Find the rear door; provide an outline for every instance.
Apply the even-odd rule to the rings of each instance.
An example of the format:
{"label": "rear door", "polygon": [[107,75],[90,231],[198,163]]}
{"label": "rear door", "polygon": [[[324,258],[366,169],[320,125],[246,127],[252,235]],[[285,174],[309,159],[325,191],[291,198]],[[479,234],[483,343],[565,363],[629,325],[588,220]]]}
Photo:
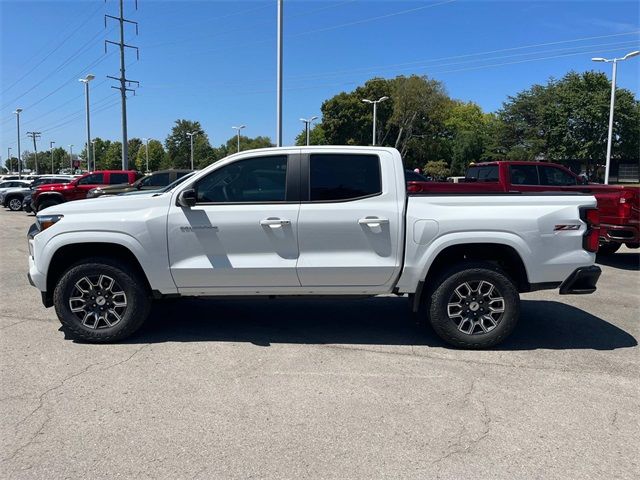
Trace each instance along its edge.
{"label": "rear door", "polygon": [[386,286],[392,282],[399,267],[401,216],[400,205],[404,205],[404,197],[400,199],[396,181],[404,172],[395,172],[394,159],[390,152],[384,151],[374,154],[366,150],[361,153],[312,153],[302,158],[301,203],[298,228],[300,254],[297,269],[302,287],[335,287]]}

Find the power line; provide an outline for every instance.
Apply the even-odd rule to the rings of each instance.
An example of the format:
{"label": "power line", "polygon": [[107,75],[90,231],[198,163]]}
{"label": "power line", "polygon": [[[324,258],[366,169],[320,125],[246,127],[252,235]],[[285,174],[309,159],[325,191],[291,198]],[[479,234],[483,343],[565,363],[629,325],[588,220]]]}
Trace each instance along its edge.
{"label": "power line", "polygon": [[[103,8],[102,5],[98,5],[98,7],[91,12],[80,24],[55,47],[48,53],[35,65],[28,71],[16,80],[10,85],[4,89],[3,94],[4,94],[20,82],[34,71],[47,60],[67,42],[71,38],[80,30],[81,30],[91,18]],[[39,53],[33,56],[35,58]]]}

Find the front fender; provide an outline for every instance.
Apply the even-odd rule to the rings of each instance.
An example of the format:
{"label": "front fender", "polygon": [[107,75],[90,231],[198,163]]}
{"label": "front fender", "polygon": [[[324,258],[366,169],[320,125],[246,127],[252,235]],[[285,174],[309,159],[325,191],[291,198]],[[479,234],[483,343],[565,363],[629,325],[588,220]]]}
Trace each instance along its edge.
{"label": "front fender", "polygon": [[[126,233],[111,231],[82,231],[62,232],[50,237],[43,236],[48,232],[46,231],[34,236],[35,265],[38,271],[46,275],[54,255],[63,247],[91,243],[105,243],[118,245],[127,248],[136,258],[146,275],[152,290],[157,290],[163,293],[177,293],[177,289],[169,272],[168,258],[166,248],[162,251],[153,251],[145,247],[134,237]],[[97,250],[95,254],[99,257],[101,251]]]}

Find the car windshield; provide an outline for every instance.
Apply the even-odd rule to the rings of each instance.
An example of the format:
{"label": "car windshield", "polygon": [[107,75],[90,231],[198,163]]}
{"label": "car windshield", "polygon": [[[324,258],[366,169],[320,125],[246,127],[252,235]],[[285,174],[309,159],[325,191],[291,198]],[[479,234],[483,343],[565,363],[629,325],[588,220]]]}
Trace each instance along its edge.
{"label": "car windshield", "polygon": [[195,174],[195,172],[191,172],[179,178],[173,182],[162,189],[158,190],[158,193],[164,193],[169,191],[190,177]]}

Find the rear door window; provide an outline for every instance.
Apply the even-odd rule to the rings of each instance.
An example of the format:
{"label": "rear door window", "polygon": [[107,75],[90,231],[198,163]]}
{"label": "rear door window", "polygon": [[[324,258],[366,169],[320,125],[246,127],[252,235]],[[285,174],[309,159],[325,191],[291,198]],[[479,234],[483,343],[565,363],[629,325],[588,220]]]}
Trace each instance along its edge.
{"label": "rear door window", "polygon": [[160,187],[167,186],[170,182],[170,172],[164,172],[162,173],[154,174],[145,182],[144,186],[155,186]]}
{"label": "rear door window", "polygon": [[126,184],[129,183],[129,175],[126,173],[110,173],[109,180],[109,184],[112,185]]}
{"label": "rear door window", "polygon": [[535,165],[510,165],[510,172],[511,184],[516,185],[540,185],[537,168]]}
{"label": "rear door window", "polygon": [[563,170],[559,168],[548,166],[539,166],[539,172],[541,185],[558,186],[564,186],[577,185],[577,182],[576,178]]}
{"label": "rear door window", "polygon": [[312,154],[310,158],[309,184],[311,201],[341,201],[350,200],[372,196],[380,194],[382,190],[380,163],[378,156],[374,155],[354,154],[345,155],[337,154]]}

